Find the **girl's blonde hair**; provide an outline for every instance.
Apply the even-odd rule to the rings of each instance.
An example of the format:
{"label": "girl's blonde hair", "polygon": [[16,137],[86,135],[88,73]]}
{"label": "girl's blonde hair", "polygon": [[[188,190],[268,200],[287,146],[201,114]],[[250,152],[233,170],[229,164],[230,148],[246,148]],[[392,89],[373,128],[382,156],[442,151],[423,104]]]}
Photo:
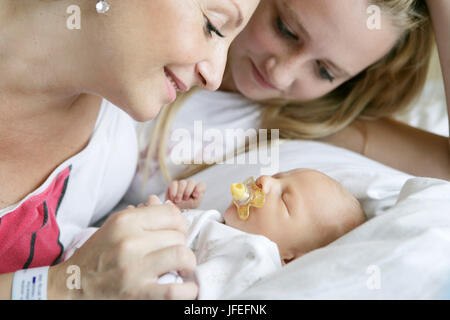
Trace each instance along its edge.
{"label": "girl's blonde hair", "polygon": [[[381,10],[401,32],[400,38],[387,55],[354,77],[323,97],[304,103],[298,103],[290,101],[281,101],[261,103],[263,108],[261,128],[268,129],[279,129],[280,138],[287,139],[318,139],[336,133],[347,126],[359,117],[374,119],[389,116],[408,107],[419,94],[424,87],[434,46],[434,38],[429,13],[424,0],[369,0],[370,3],[379,6]],[[184,102],[189,93],[164,110],[157,119],[147,158],[147,167],[153,154],[158,148],[158,159],[162,171],[166,179],[170,181],[171,177],[166,167],[166,148],[167,136],[174,116]],[[210,166],[205,164],[192,166],[175,179],[184,179]]]}

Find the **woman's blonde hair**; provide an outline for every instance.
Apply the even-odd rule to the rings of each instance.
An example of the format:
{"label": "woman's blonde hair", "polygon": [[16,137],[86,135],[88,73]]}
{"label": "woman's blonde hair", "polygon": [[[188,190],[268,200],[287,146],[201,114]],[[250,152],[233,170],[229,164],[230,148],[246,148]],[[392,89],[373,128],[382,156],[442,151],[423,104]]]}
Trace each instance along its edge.
{"label": "woman's blonde hair", "polygon": [[[260,104],[263,106],[261,128],[266,129],[279,129],[279,137],[285,139],[317,139],[336,133],[347,126],[359,117],[374,119],[389,116],[408,107],[419,94],[424,87],[434,46],[434,38],[429,13],[424,0],[369,0],[370,3],[379,6],[381,10],[401,32],[401,36],[389,53],[354,77],[323,97],[304,103],[298,103],[290,101],[279,101]],[[158,147],[158,158],[163,173],[167,180],[172,180],[165,166],[167,133],[169,130],[174,116],[184,102],[186,97],[182,97],[160,115],[157,120],[147,162]],[[210,166],[206,164],[193,166],[175,178],[180,179],[188,177]],[[159,148],[156,142],[159,138]]]}

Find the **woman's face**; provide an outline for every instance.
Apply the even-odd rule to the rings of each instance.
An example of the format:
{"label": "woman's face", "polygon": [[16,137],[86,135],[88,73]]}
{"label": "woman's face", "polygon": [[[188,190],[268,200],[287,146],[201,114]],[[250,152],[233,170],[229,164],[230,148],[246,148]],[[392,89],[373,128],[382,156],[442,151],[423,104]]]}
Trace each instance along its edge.
{"label": "woman's face", "polygon": [[399,36],[395,28],[385,17],[381,16],[381,30],[371,30],[366,26],[370,15],[366,12],[369,4],[366,0],[331,1],[327,0],[262,0],[260,5],[244,30],[233,43],[230,50],[228,67],[225,79],[224,88],[238,91],[248,98],[255,100],[262,100],[279,98],[300,101],[308,101],[325,95],[381,58],[394,46]]}
{"label": "woman's face", "polygon": [[101,87],[95,91],[123,109],[138,121],[146,121],[156,116],[162,106],[175,100],[176,92],[184,92],[197,85],[209,90],[217,90],[222,80],[228,50],[231,42],[245,26],[260,0],[108,0],[112,7],[107,14],[101,15],[92,12],[92,24],[88,26],[93,45],[90,49],[94,56],[95,63],[91,66],[93,77],[92,82],[101,83]]}

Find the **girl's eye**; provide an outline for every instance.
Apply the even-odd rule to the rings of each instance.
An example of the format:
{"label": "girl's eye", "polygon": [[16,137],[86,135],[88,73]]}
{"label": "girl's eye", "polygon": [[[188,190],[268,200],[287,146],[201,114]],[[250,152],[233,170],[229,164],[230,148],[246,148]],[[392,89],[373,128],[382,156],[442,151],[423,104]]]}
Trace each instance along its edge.
{"label": "girl's eye", "polygon": [[209,35],[211,38],[214,32],[216,34],[220,37],[222,38],[226,37],[222,34],[220,32],[211,22],[205,15],[205,21],[206,31]]}
{"label": "girl's eye", "polygon": [[327,70],[324,66],[319,63],[321,62],[317,62],[319,71],[319,75],[321,79],[329,80],[331,83],[335,79]]}
{"label": "girl's eye", "polygon": [[277,29],[283,37],[289,39],[294,40],[298,40],[299,38],[292,32],[289,29],[283,22],[280,16],[276,20],[276,25]]}

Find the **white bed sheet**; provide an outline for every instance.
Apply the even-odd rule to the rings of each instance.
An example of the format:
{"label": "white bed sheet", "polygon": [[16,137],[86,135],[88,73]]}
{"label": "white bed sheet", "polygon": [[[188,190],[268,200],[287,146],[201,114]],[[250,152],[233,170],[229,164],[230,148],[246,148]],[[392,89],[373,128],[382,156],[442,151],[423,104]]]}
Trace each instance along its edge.
{"label": "white bed sheet", "polygon": [[[280,172],[300,167],[317,169],[338,181],[360,200],[369,221],[326,247],[312,252],[298,259],[235,298],[240,299],[430,299],[447,297],[450,281],[450,200],[450,183],[443,180],[415,177],[382,165],[353,152],[320,143],[307,141],[284,142],[279,148]],[[196,175],[195,180],[206,182],[208,189],[200,209],[216,209],[223,212],[231,200],[229,189],[231,183],[241,181],[250,176],[259,176],[261,165],[218,165]]]}

